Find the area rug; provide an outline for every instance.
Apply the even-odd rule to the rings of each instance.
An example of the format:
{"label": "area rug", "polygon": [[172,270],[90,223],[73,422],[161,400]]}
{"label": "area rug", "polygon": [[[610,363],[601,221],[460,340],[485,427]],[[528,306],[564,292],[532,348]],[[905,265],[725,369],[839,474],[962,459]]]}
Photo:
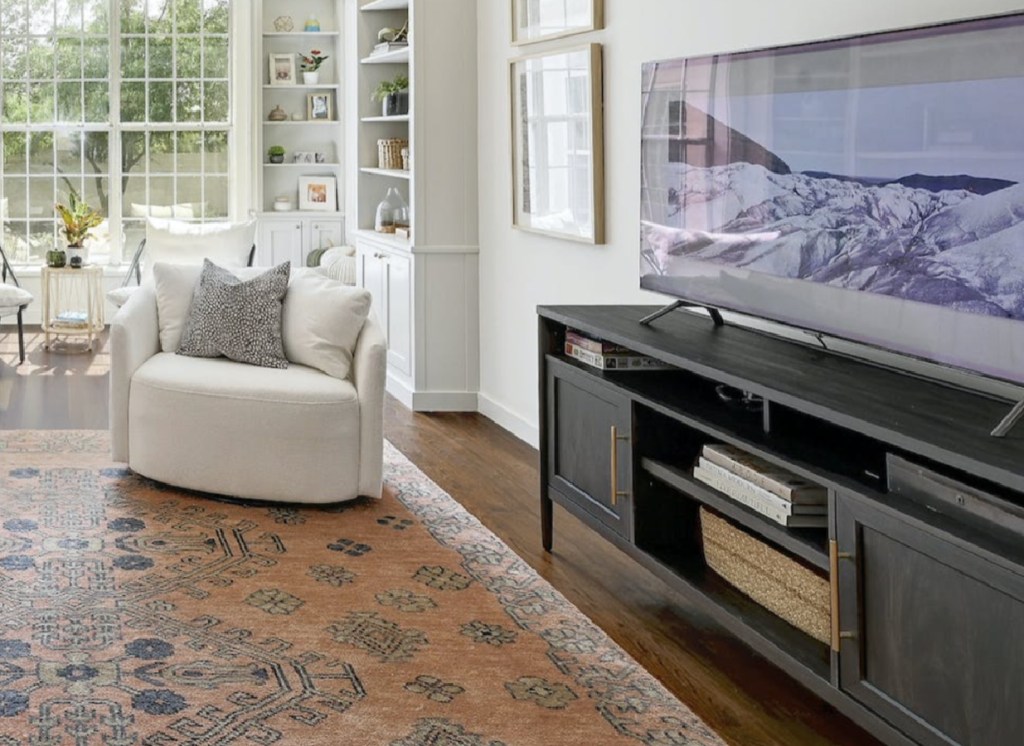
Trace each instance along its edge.
{"label": "area rug", "polygon": [[148,746],[226,744],[389,744],[393,746],[493,746],[527,744],[660,744],[706,746],[723,743],[705,725],[489,531],[391,446],[386,446],[385,497],[325,508],[239,503],[170,488],[139,477],[109,462],[108,433],[88,431],[0,431],[0,745]]}

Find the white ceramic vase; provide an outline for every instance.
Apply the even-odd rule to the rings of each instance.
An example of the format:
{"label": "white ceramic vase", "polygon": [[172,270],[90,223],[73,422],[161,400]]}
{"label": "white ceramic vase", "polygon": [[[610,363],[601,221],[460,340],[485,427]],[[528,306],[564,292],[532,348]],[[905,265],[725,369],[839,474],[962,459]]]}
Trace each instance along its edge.
{"label": "white ceramic vase", "polygon": [[303,71],[303,80],[304,84],[309,85],[316,85],[319,81],[319,71]]}

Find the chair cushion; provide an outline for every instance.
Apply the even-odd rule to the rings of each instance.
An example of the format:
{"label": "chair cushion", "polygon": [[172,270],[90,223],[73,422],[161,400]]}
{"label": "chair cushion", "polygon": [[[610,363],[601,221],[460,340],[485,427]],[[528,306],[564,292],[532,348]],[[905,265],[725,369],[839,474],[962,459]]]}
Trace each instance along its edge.
{"label": "chair cushion", "polygon": [[227,270],[206,259],[182,335],[178,354],[196,357],[211,357],[224,356],[239,362],[273,368],[286,368],[288,364],[282,340],[282,315],[284,295],[288,290],[290,263],[285,262],[253,278],[241,280]]}
{"label": "chair cushion", "polygon": [[313,367],[337,378],[346,378],[351,368],[353,352],[358,338],[370,309],[371,295],[364,289],[351,287],[309,270],[293,273],[285,300],[282,328],[285,354],[290,361]]}
{"label": "chair cushion", "polygon": [[[176,352],[180,344],[183,329],[191,307],[194,291],[202,271],[202,262],[193,265],[161,263],[153,267],[154,284],[156,293],[160,345],[163,352]],[[244,267],[232,270],[234,274],[241,279],[248,279],[266,271],[266,268],[252,268]]]}
{"label": "chair cushion", "polygon": [[134,292],[138,290],[138,286],[126,286],[112,289],[106,293],[107,300],[114,305],[119,308],[124,305]]}
{"label": "chair cushion", "polygon": [[147,220],[146,239],[143,267],[144,281],[152,276],[153,268],[156,263],[184,264],[201,265],[203,258],[209,258],[221,266],[236,267],[245,267],[255,238],[257,225],[255,219],[242,223],[217,223],[195,224],[172,220],[151,219]]}
{"label": "chair cushion", "polygon": [[356,402],[356,390],[350,382],[337,379],[305,366],[295,364],[284,370],[239,364],[224,358],[194,358],[168,353],[157,353],[135,371],[131,385],[221,399],[290,404],[330,405]]}
{"label": "chair cushion", "polygon": [[34,297],[30,292],[20,287],[9,284],[0,284],[0,308],[7,309],[16,309],[21,306],[26,305],[32,302]]}

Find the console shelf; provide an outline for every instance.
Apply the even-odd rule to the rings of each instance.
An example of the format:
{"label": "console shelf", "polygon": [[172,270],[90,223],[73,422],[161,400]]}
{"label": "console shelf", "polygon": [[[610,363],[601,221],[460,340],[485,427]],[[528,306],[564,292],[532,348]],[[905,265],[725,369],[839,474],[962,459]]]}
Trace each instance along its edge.
{"label": "console shelf", "polygon": [[[715,327],[703,316],[678,311],[643,327],[638,320],[657,309],[637,306],[565,306],[539,308],[541,536],[545,549],[553,550],[553,506],[567,510],[818,695],[891,746],[1018,746],[1024,717],[1024,553],[1024,427],[998,440],[988,433],[1010,407],[1007,402],[736,326]],[[826,489],[826,528],[789,529],[693,477],[693,468],[709,444],[727,444]],[[569,330],[618,345],[672,367],[666,370],[598,370],[564,354]],[[779,563],[769,571],[745,553]],[[758,582],[777,595],[764,596]]]}

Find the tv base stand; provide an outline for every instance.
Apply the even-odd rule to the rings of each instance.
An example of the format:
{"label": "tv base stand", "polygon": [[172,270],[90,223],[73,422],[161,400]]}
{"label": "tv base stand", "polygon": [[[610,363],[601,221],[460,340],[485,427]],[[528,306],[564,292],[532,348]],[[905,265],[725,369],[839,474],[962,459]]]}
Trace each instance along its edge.
{"label": "tv base stand", "polygon": [[[541,532],[544,548],[551,550],[553,506],[564,508],[827,702],[891,746],[1020,746],[1024,723],[1024,435],[991,438],[991,425],[1006,416],[1005,402],[734,325],[714,327],[692,313],[668,316],[654,329],[639,323],[656,309],[632,306],[564,306],[539,308]],[[826,488],[825,526],[792,529],[697,478],[694,465],[711,443],[731,445],[780,469]],[[758,583],[790,596],[785,612],[775,612],[713,568],[724,554],[741,564],[769,549],[808,584],[791,587],[781,580],[789,575],[749,567]],[[625,348],[671,366],[660,370],[599,370],[563,354],[569,329]],[[759,408],[716,393],[723,384],[764,400]],[[705,533],[729,525],[731,540]]]}
{"label": "tv base stand", "polygon": [[638,323],[647,326],[657,319],[670,313],[680,308],[702,308],[706,310],[716,327],[720,327],[724,326],[724,320],[719,310],[716,308],[695,303],[678,300],[640,319]]}

